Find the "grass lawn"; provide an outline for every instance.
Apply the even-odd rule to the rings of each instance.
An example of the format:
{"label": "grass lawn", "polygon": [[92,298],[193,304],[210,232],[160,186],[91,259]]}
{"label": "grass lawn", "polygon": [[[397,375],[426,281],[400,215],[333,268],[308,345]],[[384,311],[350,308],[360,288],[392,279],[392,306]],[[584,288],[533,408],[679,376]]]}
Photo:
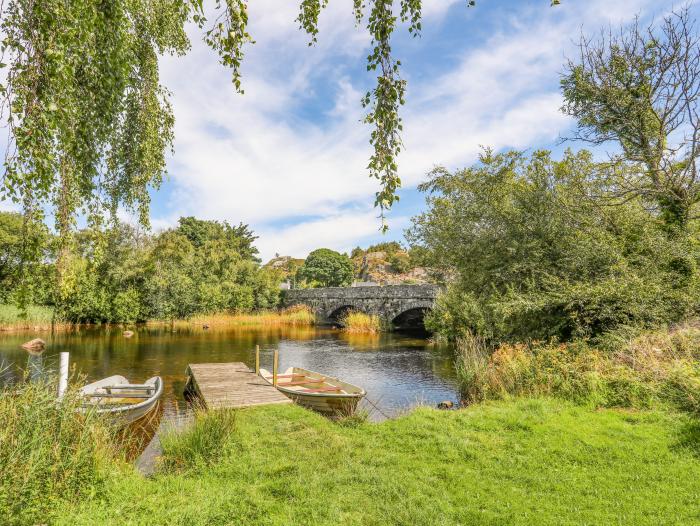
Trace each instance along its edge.
{"label": "grass lawn", "polygon": [[233,432],[220,442],[222,414],[201,418],[195,430],[165,444],[169,470],[147,480],[130,470],[115,473],[103,492],[78,506],[62,511],[57,524],[223,525],[227,524],[342,525],[613,524],[700,524],[700,425],[689,416],[656,412],[597,411],[549,399],[523,399],[482,404],[460,411],[443,412],[421,408],[399,419],[376,424],[339,425],[296,406],[272,406],[240,411],[233,415]]}

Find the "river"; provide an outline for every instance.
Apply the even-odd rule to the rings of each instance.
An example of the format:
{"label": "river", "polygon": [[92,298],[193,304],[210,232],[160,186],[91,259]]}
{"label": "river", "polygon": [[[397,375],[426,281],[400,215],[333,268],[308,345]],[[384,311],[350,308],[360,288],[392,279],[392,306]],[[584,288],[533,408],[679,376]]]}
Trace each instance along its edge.
{"label": "river", "polygon": [[225,362],[241,361],[253,367],[255,345],[261,345],[261,367],[271,368],[272,350],[279,349],[280,370],[297,366],[335,376],[365,388],[367,396],[364,406],[375,420],[394,416],[418,404],[434,405],[443,400],[458,401],[457,382],[450,349],[434,347],[424,338],[396,333],[372,335],[353,335],[331,328],[239,328],[213,329],[189,328],[172,330],[166,326],[146,326],[137,328],[133,337],[125,339],[120,328],[98,327],[58,333],[0,333],[0,364],[13,365],[4,374],[6,380],[16,378],[22,373],[17,370],[27,366],[28,354],[19,347],[24,341],[39,336],[47,342],[47,348],[42,357],[45,367],[56,369],[58,352],[69,350],[71,362],[84,381],[91,381],[115,374],[123,375],[133,382],[140,382],[154,375],[160,375],[165,383],[164,400],[165,414],[177,413],[186,407],[182,394],[186,379],[185,372],[188,363]]}

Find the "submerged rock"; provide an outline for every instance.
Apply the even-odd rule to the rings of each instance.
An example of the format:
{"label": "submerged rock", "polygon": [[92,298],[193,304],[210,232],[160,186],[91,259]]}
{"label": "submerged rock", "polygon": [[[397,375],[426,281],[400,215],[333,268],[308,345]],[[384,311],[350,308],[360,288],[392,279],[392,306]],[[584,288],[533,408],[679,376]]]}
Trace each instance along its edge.
{"label": "submerged rock", "polygon": [[438,403],[437,408],[440,409],[450,409],[454,407],[454,403],[451,401],[448,400]]}
{"label": "submerged rock", "polygon": [[134,332],[129,330],[125,331],[124,330],[123,335],[124,337],[129,338],[133,336],[134,334]]}
{"label": "submerged rock", "polygon": [[24,343],[21,346],[22,348],[30,352],[37,353],[44,352],[46,344],[41,338],[37,338]]}
{"label": "submerged rock", "polygon": [[205,324],[201,327],[203,327],[203,329],[208,329],[211,327],[207,324]]}

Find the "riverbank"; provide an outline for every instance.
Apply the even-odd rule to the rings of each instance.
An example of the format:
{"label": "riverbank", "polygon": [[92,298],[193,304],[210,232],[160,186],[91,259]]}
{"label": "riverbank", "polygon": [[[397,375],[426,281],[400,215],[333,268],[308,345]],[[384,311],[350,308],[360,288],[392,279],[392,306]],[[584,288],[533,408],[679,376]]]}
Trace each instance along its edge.
{"label": "riverbank", "polygon": [[[27,330],[42,331],[51,330],[54,319],[54,312],[52,307],[40,306],[29,306],[25,317],[19,308],[13,305],[0,304],[0,332],[19,331]],[[70,324],[59,323],[54,325],[54,328],[68,328]]]}
{"label": "riverbank", "polygon": [[190,318],[171,321],[149,321],[146,325],[160,325],[165,324],[172,325],[176,328],[200,327],[205,328],[248,327],[262,326],[266,327],[285,326],[299,327],[312,326],[316,323],[315,316],[311,309],[302,305],[296,305],[280,310],[272,310],[247,313],[218,313],[197,315]]}
{"label": "riverbank", "polygon": [[[197,315],[187,319],[165,320],[150,320],[145,323],[152,326],[171,325],[176,328],[204,327],[209,328],[217,327],[221,328],[242,326],[249,327],[259,326],[264,327],[287,326],[300,327],[311,326],[315,325],[315,315],[307,306],[293,306],[279,311],[273,310],[262,311],[247,313],[216,313],[204,315]],[[32,306],[28,308],[27,316],[23,317],[19,309],[12,305],[0,305],[0,332],[63,330],[71,330],[96,324],[77,324],[66,322],[51,323],[54,316],[53,308],[44,306]],[[102,325],[120,327],[139,325],[116,323]]]}
{"label": "riverbank", "polygon": [[488,347],[477,337],[466,335],[456,343],[457,371],[462,383],[462,392],[465,400],[470,403],[521,396],[553,396],[593,407],[621,407],[631,409],[663,409],[700,415],[700,324],[695,320],[669,329],[612,333],[596,345],[581,341],[559,344],[553,343],[505,344],[493,349]]}
{"label": "riverbank", "polygon": [[143,524],[255,524],[443,524],[631,524],[690,523],[697,520],[697,497],[700,492],[700,431],[697,423],[686,415],[659,412],[597,411],[550,399],[523,399],[477,405],[463,410],[444,412],[426,408],[380,424],[358,423],[345,427],[296,406],[263,407],[231,413],[212,413],[199,420],[197,429],[164,443],[165,468],[153,478],[144,479],[129,467],[114,471],[99,494],[59,508],[55,524],[75,525],[100,523]]}

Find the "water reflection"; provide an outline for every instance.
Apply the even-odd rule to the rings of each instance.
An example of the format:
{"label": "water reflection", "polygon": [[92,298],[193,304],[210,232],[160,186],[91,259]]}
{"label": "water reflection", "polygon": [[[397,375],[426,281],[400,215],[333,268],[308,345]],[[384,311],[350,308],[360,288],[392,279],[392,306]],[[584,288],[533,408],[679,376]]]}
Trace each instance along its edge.
{"label": "water reflection", "polygon": [[[165,388],[163,399],[166,413],[176,412],[183,404],[184,374],[188,363],[224,362],[241,361],[253,366],[255,345],[261,345],[261,365],[270,366],[273,349],[280,349],[280,368],[297,366],[336,376],[365,388],[370,401],[378,406],[383,414],[392,415],[418,403],[434,404],[445,399],[457,400],[456,380],[450,350],[433,348],[425,339],[396,334],[361,335],[344,333],[334,329],[308,328],[214,328],[207,330],[192,327],[146,326],[136,329],[133,337],[125,339],[120,328],[90,328],[51,335],[41,334],[48,347],[42,358],[45,363],[57,363],[58,352],[70,351],[72,364],[91,381],[118,373],[137,383],[155,375],[163,377]],[[18,346],[36,334],[28,333],[0,333],[0,363],[12,363],[26,367],[28,355]]]}

